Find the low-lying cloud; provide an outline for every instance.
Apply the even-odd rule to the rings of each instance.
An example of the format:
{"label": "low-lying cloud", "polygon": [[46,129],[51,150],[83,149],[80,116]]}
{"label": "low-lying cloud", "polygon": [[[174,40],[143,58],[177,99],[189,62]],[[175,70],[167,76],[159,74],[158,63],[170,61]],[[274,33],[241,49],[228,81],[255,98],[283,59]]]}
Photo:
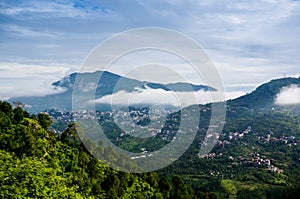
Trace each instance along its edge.
{"label": "low-lying cloud", "polygon": [[[11,98],[12,97],[19,97],[34,96],[39,97],[48,95],[59,94],[64,92],[68,90],[66,88],[51,86],[53,85],[46,84],[49,82],[45,83],[44,83],[37,86],[33,86],[31,87],[24,85],[24,88],[21,88],[21,86],[16,87],[4,86],[0,86],[0,100],[7,100]],[[22,84],[22,83],[23,82],[19,83]]]}
{"label": "low-lying cloud", "polygon": [[195,92],[180,92],[166,91],[162,89],[155,89],[148,88],[144,89],[137,89],[137,91],[131,93],[124,91],[120,91],[115,93],[111,95],[106,95],[102,97],[95,100],[95,104],[111,104],[118,105],[141,104],[147,104],[166,105],[170,105],[178,107],[183,107],[188,106],[194,104],[204,104],[212,102],[218,102],[238,97],[246,93],[241,92],[227,92],[225,93],[217,91],[210,92],[202,90]]}
{"label": "low-lying cloud", "polygon": [[275,104],[280,105],[291,105],[300,104],[300,86],[298,85],[291,85],[287,87],[283,87],[280,92],[276,97],[275,100]]}

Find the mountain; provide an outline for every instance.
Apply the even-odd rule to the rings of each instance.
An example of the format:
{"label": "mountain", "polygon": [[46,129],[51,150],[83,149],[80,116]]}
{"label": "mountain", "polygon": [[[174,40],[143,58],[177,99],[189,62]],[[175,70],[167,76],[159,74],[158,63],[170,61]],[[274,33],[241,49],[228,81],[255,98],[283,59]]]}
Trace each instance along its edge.
{"label": "mountain", "polygon": [[[215,91],[216,89],[212,87],[203,85],[197,85],[186,83],[179,82],[177,83],[164,84],[137,80],[128,78],[106,71],[98,71],[90,73],[73,73],[56,82],[51,84],[56,88],[61,87],[66,91],[58,94],[47,95],[42,97],[31,96],[27,97],[14,98],[10,99],[10,103],[11,102],[19,101],[30,106],[28,111],[33,112],[38,112],[43,111],[47,109],[51,109],[72,110],[72,100],[73,88],[76,80],[84,80],[84,84],[78,83],[79,87],[83,92],[91,90],[96,88],[95,98],[97,99],[102,97],[108,95],[115,93],[119,91],[132,92],[138,89],[145,89],[149,88],[154,89],[161,89],[165,91],[183,92],[196,91],[202,90],[205,91]],[[105,110],[111,107],[107,104],[100,104],[102,105],[97,105],[96,109],[103,109]],[[101,79],[96,84],[95,82],[101,75]]]}
{"label": "mountain", "polygon": [[253,109],[279,107],[274,103],[276,98],[276,97],[284,87],[287,87],[291,85],[300,85],[300,77],[298,78],[294,78],[288,77],[290,78],[284,78],[271,80],[270,82],[263,84],[250,93],[233,100],[228,100],[228,105],[237,107],[238,106]]}
{"label": "mountain", "polygon": [[[190,91],[189,88],[191,88],[195,91],[203,90],[206,91],[214,91],[217,90],[209,86],[189,84],[190,83],[181,83],[183,82],[165,84],[142,81],[137,80],[120,76],[116,74],[106,71],[97,71],[92,73],[74,73],[66,77],[59,81],[52,83],[53,86],[57,86],[65,88],[72,90],[77,77],[81,76],[79,77],[86,79],[92,79],[101,75],[101,79],[98,83],[97,88],[97,94],[103,95],[108,94],[122,90],[130,91],[134,91],[136,87],[144,88],[148,87],[154,89],[161,89],[167,91],[182,92],[186,92]],[[121,79],[122,84],[117,86],[117,91],[112,89],[116,89],[116,86]]]}

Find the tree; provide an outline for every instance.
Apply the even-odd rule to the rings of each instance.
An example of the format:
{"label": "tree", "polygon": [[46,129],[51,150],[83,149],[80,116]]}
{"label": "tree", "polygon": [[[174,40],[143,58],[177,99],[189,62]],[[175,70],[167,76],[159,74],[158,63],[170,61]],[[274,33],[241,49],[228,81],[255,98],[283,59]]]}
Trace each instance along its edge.
{"label": "tree", "polygon": [[80,132],[82,135],[83,131],[83,130],[79,123],[73,122],[74,123],[70,123],[67,128],[62,134],[61,137],[62,141],[67,142],[70,140],[68,139],[72,139],[73,143],[76,144],[79,140],[79,136]]}
{"label": "tree", "polygon": [[176,175],[172,177],[173,188],[171,198],[184,199],[192,198],[192,195],[189,193],[188,188],[185,184],[183,180],[180,176]]}
{"label": "tree", "polygon": [[38,121],[41,126],[46,130],[48,130],[51,124],[52,124],[52,120],[50,116],[48,114],[44,113],[39,113],[37,119],[38,117]]}
{"label": "tree", "polygon": [[24,116],[24,111],[19,107],[18,107],[14,109],[13,112],[13,117],[14,123],[19,123],[23,120]]}
{"label": "tree", "polygon": [[3,101],[5,102],[1,102],[0,100],[0,111],[4,113],[10,118],[12,118],[12,111],[13,111],[12,107],[10,103]]}

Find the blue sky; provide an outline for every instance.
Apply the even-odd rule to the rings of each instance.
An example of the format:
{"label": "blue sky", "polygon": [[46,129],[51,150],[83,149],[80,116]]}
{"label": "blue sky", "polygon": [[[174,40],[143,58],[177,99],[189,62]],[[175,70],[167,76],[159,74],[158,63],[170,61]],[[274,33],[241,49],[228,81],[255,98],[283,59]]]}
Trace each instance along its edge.
{"label": "blue sky", "polygon": [[134,28],[151,27],[169,28],[183,33],[197,41],[207,52],[214,62],[221,76],[227,91],[248,92],[260,84],[283,76],[299,76],[300,60],[300,1],[277,0],[234,0],[230,1],[220,0],[165,0],[91,1],[37,1],[29,0],[25,1],[4,0],[0,2],[0,90],[0,98],[24,95],[42,95],[55,92],[49,86],[51,82],[55,81],[72,72],[76,71],[89,52],[97,45],[114,34]]}

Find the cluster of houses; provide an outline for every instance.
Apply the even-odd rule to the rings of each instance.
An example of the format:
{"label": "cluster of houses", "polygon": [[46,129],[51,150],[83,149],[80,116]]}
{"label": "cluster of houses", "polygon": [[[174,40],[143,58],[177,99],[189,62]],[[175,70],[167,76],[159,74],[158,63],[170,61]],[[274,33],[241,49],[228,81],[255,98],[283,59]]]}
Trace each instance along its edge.
{"label": "cluster of houses", "polygon": [[[271,131],[265,134],[252,131],[251,125],[248,128],[241,132],[235,131],[237,132],[230,132],[227,134],[221,133],[220,138],[217,142],[217,147],[222,148],[230,144],[235,141],[243,139],[247,134],[251,134],[255,139],[263,143],[275,142],[279,143],[284,144],[290,147],[297,146],[297,140],[295,136],[281,136],[277,138],[276,137],[272,137],[273,133]],[[262,156],[258,153],[251,153],[245,156],[240,156],[237,158],[230,156],[228,157],[228,161],[231,166],[236,166],[240,165],[250,167],[265,167],[270,172],[278,173],[282,173],[284,171],[278,168],[274,165],[276,160],[268,158],[262,155]],[[213,153],[208,153],[210,154],[203,155],[202,158],[222,158],[224,154],[220,153],[219,154]],[[244,143],[246,145],[248,144]]]}
{"label": "cluster of houses", "polygon": [[53,122],[62,121],[66,123],[69,123],[73,121],[73,117],[71,112],[67,112],[55,110],[52,109],[50,110],[45,111],[45,113],[52,117]]}
{"label": "cluster of houses", "polygon": [[[264,156],[262,156],[258,153],[251,153],[245,156],[239,156],[239,157],[235,159],[233,156],[229,156],[228,159],[229,164],[232,166],[243,166],[256,168],[259,167],[264,167],[268,170],[266,171],[277,173],[283,173],[283,170],[278,168],[275,166],[274,165],[276,162],[276,160],[267,158]],[[201,158],[211,159],[218,158],[222,158],[224,157],[222,153],[216,154],[218,153],[209,153],[201,156],[203,157]]]}
{"label": "cluster of houses", "polygon": [[[108,111],[101,112],[99,111],[86,111],[88,110],[83,111],[73,112],[57,110],[52,109],[50,110],[45,111],[45,113],[52,117],[53,123],[58,123],[56,122],[62,123],[66,125],[70,123],[74,122],[74,120],[93,119],[97,119],[98,121],[102,121],[111,119],[112,117],[112,113]],[[52,129],[55,133],[59,134],[62,133],[59,129]]]}
{"label": "cluster of houses", "polygon": [[[124,131],[120,132],[120,137],[127,135],[131,135],[137,134],[135,127],[137,123],[146,119],[152,120],[151,127],[147,126],[148,132],[150,132],[152,137],[160,133],[162,139],[168,141],[172,140],[177,132],[177,127],[180,122],[180,115],[173,114],[168,116],[169,112],[160,112],[163,110],[157,109],[151,110],[151,114],[146,108],[141,107],[140,109],[132,109],[128,112],[129,111],[118,111],[114,112],[108,111],[98,111],[86,110],[74,112],[61,111],[57,110],[51,110],[44,112],[50,115],[54,123],[58,122],[68,124],[77,120],[85,120],[89,119],[96,120],[102,125],[108,122],[114,122],[121,128],[126,126],[128,131]],[[53,129],[57,134],[61,133],[58,129]],[[164,127],[165,123],[168,125]],[[162,117],[163,114],[166,117]]]}
{"label": "cluster of houses", "polygon": [[276,163],[276,160],[267,158],[264,156],[262,156],[258,153],[251,153],[246,156],[247,157],[241,156],[240,155],[238,159],[235,163],[233,157],[229,157],[229,160],[232,161],[232,165],[242,165],[250,167],[267,167],[267,170],[271,172],[281,173],[284,171],[281,169],[279,169],[273,165]]}
{"label": "cluster of houses", "polygon": [[267,170],[271,172],[282,173],[283,171],[283,170],[276,167],[274,165],[276,162],[276,160],[272,159],[266,158],[266,156],[260,156],[260,154],[258,153],[251,153],[246,156],[247,157],[239,156],[237,162],[233,162],[232,164],[237,164],[246,166],[251,167],[267,167]]}
{"label": "cluster of houses", "polygon": [[280,136],[279,138],[275,138],[275,137],[271,139],[272,141],[276,142],[280,142],[285,144],[289,146],[289,147],[293,146],[297,146],[297,141],[295,136]]}
{"label": "cluster of houses", "polygon": [[207,153],[209,154],[205,154],[200,157],[208,159],[211,158],[219,158],[223,157],[223,154],[221,153],[218,154],[214,153]]}
{"label": "cluster of houses", "polygon": [[250,126],[242,132],[234,131],[236,132],[229,132],[228,134],[222,133],[221,132],[220,137],[223,139],[219,139],[217,142],[217,146],[222,147],[223,147],[229,144],[234,141],[243,139],[244,137],[245,136],[251,133],[252,136],[256,139],[264,143],[275,142],[285,144],[290,147],[295,146],[297,146],[298,143],[296,137],[294,136],[281,136],[277,138],[276,137],[272,137],[273,133],[272,131],[265,133],[253,132],[251,126]]}
{"label": "cluster of houses", "polygon": [[112,113],[107,111],[107,112],[92,111],[87,110],[74,112],[63,111],[57,110],[52,110],[54,109],[44,112],[47,114],[52,117],[53,122],[57,122],[58,121],[67,123],[67,124],[74,121],[74,118],[79,119],[95,119],[102,120],[104,117],[109,118],[112,116]]}

